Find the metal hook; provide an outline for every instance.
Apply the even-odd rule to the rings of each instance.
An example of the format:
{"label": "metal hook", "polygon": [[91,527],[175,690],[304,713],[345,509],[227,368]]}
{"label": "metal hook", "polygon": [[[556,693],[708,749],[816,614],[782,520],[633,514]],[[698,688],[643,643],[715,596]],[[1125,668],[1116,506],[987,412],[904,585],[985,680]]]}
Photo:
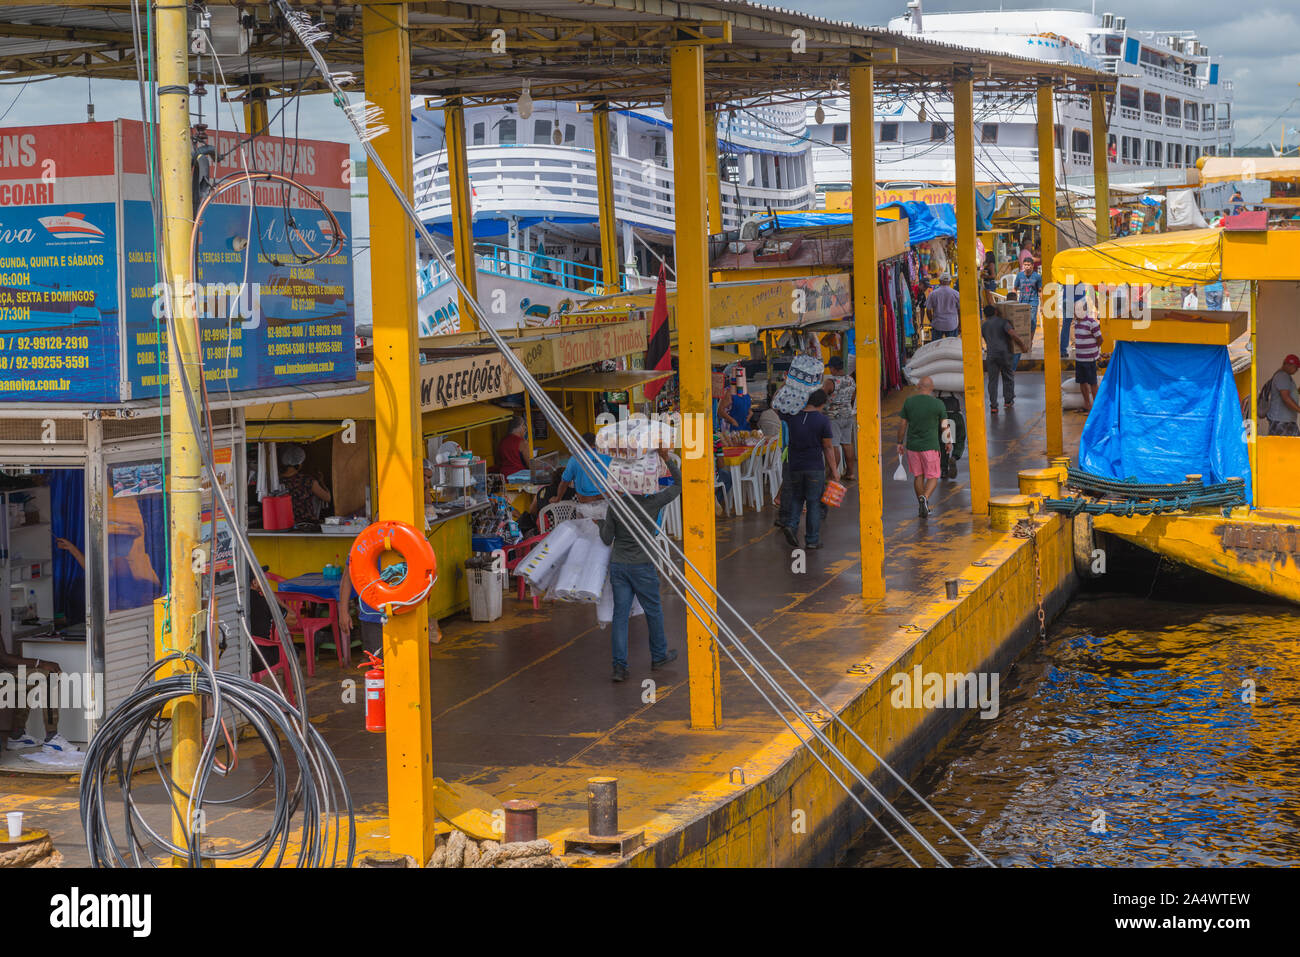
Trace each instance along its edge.
{"label": "metal hook", "polygon": [[729,784],[736,784],[735,775],[739,772],[740,779],[739,784],[742,786],[746,785],[744,772],[743,768],[739,766],[735,766],[730,769],[728,774]]}

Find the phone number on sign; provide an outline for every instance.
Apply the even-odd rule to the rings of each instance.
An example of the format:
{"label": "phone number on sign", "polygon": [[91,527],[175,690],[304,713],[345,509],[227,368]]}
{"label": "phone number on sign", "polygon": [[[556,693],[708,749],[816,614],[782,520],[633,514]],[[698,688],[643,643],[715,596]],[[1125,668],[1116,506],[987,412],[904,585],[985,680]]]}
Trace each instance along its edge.
{"label": "phone number on sign", "polygon": [[22,336],[18,337],[9,337],[6,341],[0,342],[0,348],[6,347],[10,350],[24,351],[39,350],[67,350],[88,349],[90,345],[89,337],[83,336]]}
{"label": "phone number on sign", "polygon": [[71,356],[49,355],[47,356],[0,356],[0,369],[13,369],[17,370],[36,369],[87,369],[91,366],[89,356]]}

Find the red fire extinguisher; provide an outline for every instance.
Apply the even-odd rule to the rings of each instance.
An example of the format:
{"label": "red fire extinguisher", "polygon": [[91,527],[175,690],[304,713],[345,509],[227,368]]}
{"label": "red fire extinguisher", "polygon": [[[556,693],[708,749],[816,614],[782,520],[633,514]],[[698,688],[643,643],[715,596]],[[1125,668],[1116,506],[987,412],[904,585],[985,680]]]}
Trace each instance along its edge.
{"label": "red fire extinguisher", "polygon": [[366,650],[367,662],[358,667],[364,668],[370,665],[370,670],[366,671],[364,676],[365,686],[365,725],[368,732],[382,733],[386,732],[385,709],[385,696],[383,662],[381,658]]}

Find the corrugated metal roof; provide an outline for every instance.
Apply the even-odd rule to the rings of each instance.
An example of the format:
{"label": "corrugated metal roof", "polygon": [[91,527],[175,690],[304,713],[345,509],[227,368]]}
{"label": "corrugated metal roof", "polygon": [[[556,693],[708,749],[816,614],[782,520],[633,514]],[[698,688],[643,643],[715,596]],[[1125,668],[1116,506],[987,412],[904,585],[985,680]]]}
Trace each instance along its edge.
{"label": "corrugated metal roof", "polygon": [[[635,105],[661,100],[669,80],[669,53],[672,43],[704,39],[707,96],[714,102],[763,99],[796,99],[802,94],[842,88],[850,64],[871,56],[882,92],[920,86],[944,88],[958,73],[990,86],[1029,88],[1047,79],[1069,86],[1112,85],[1111,75],[1029,59],[979,51],[743,0],[488,0],[477,5],[409,2],[413,93],[436,96],[459,95],[478,102],[515,97],[527,77],[535,97]],[[120,0],[110,6],[32,5],[0,7],[0,76],[70,75],[135,78],[130,6]],[[263,84],[272,96],[298,90],[306,55],[268,19],[266,7],[258,5],[260,21],[248,56],[222,58],[226,74],[235,85]],[[363,75],[360,18],[339,31],[321,48],[332,69]],[[353,5],[310,5],[308,12],[323,11],[327,26],[336,27],[336,15],[354,10]],[[493,31],[505,44],[505,53],[492,51]],[[309,69],[305,92],[321,88]],[[797,51],[794,30],[804,31]]]}

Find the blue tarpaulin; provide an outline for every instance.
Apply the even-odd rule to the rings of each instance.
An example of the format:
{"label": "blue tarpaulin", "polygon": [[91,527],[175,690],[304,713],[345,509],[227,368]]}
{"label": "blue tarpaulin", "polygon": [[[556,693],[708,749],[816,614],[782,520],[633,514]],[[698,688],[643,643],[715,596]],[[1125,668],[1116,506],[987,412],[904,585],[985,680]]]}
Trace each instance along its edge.
{"label": "blue tarpaulin", "polygon": [[1182,483],[1189,474],[1202,474],[1206,483],[1218,483],[1232,477],[1244,477],[1249,501],[1251,484],[1249,459],[1241,412],[1227,349],[1219,345],[1118,342],[1079,442],[1079,466],[1085,471],[1109,478],[1155,484]]}
{"label": "blue tarpaulin", "polygon": [[[909,224],[909,245],[915,245],[940,237],[954,237],[958,234],[955,210],[951,204],[932,204],[908,201],[884,204],[877,209],[898,208]],[[786,228],[847,225],[852,223],[852,212],[801,212],[778,214],[779,226]],[[994,208],[994,194],[987,197],[976,190],[977,230],[991,229],[990,219]],[[877,223],[889,222],[886,218],[877,217]]]}

